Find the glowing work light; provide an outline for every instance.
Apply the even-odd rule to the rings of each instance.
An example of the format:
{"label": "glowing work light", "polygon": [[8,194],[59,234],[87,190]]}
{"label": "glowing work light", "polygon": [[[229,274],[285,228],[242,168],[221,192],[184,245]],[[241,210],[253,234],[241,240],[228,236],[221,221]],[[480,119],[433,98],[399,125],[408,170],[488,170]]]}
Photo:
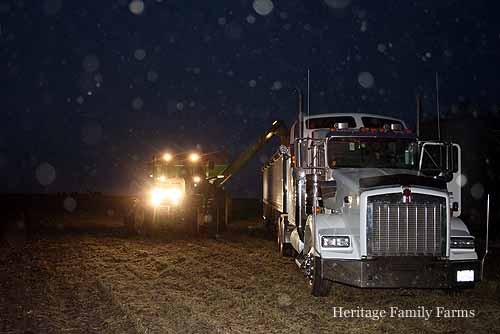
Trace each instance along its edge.
{"label": "glowing work light", "polygon": [[194,152],[189,155],[189,160],[194,163],[199,161],[200,159],[200,155],[197,153]]}
{"label": "glowing work light", "polygon": [[178,205],[182,199],[183,193],[181,189],[177,188],[163,188],[157,187],[159,188],[154,188],[151,192],[151,206],[157,207],[165,203],[169,204]]}
{"label": "glowing work light", "polygon": [[172,154],[170,153],[165,153],[163,156],[163,160],[167,162],[170,162],[173,158]]}

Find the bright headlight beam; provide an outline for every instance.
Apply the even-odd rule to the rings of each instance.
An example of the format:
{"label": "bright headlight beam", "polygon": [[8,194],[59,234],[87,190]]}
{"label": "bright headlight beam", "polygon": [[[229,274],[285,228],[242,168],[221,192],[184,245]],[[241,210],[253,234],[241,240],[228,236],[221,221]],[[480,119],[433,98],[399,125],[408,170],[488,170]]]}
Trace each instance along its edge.
{"label": "bright headlight beam", "polygon": [[158,206],[162,203],[166,196],[165,189],[159,188],[154,188],[151,192],[151,204],[156,207],[157,206]]}
{"label": "bright headlight beam", "polygon": [[166,201],[170,204],[177,205],[182,200],[183,194],[182,190],[178,188],[154,188],[151,192],[151,204],[156,207],[160,205]]}

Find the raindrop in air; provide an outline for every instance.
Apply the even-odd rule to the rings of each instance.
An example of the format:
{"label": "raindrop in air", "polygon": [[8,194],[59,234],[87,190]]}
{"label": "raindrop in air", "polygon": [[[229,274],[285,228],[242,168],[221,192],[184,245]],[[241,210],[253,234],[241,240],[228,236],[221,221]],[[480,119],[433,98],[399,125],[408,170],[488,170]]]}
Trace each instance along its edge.
{"label": "raindrop in air", "polygon": [[365,21],[363,21],[361,25],[361,29],[360,27],[361,32],[366,32],[367,30],[367,22]]}
{"label": "raindrop in air", "polygon": [[58,13],[61,10],[62,6],[62,0],[45,0],[43,4],[43,10],[45,14],[50,15],[54,15]]}
{"label": "raindrop in air", "polygon": [[475,183],[471,188],[470,192],[472,197],[477,200],[481,199],[483,196],[485,191],[484,186],[480,183]]}
{"label": "raindrop in air", "polygon": [[250,24],[254,24],[256,22],[256,18],[252,15],[249,15],[246,17],[246,21]]}
{"label": "raindrop in air", "polygon": [[50,164],[46,162],[44,162],[37,167],[36,172],[36,178],[39,183],[43,186],[47,186],[54,182],[54,181],[56,177],[56,171],[54,167]]}
{"label": "raindrop in air", "polygon": [[156,82],[158,80],[159,76],[157,72],[150,70],[147,74],[147,80],[151,82]]}
{"label": "raindrop in air", "polygon": [[63,202],[63,206],[65,210],[69,212],[73,212],[76,208],[77,207],[77,203],[75,199],[72,197],[66,197]]}
{"label": "raindrop in air", "polygon": [[137,97],[133,99],[132,103],[132,107],[133,109],[138,111],[142,109],[144,105],[144,102],[141,97]]}
{"label": "raindrop in air", "polygon": [[274,3],[270,0],[254,0],[253,5],[254,10],[260,15],[265,16],[271,13],[274,8]]}
{"label": "raindrop in air", "polygon": [[281,82],[280,81],[276,81],[273,83],[272,90],[280,90],[283,86]]}
{"label": "raindrop in air", "polygon": [[85,71],[91,73],[97,71],[99,67],[100,63],[98,57],[95,55],[87,55],[83,60],[82,65]]}
{"label": "raindrop in air", "polygon": [[78,96],[76,100],[77,103],[81,105],[82,104],[84,103],[84,98],[82,96]]}
{"label": "raindrop in air", "polygon": [[253,80],[251,80],[248,82],[250,87],[254,88],[254,86],[255,88],[257,83],[256,81],[252,79]]}
{"label": "raindrop in air", "polygon": [[341,9],[345,8],[350,4],[351,0],[324,0],[325,4],[331,8],[336,9]]}
{"label": "raindrop in air", "polygon": [[374,78],[372,74],[368,72],[363,72],[359,74],[358,79],[358,83],[364,88],[368,89],[373,87],[375,82]]}
{"label": "raindrop in air", "polygon": [[378,43],[377,49],[379,52],[384,53],[385,53],[387,48],[385,44],[380,43],[379,45]]}
{"label": "raindrop in air", "polygon": [[226,19],[224,17],[220,17],[219,19],[218,17],[218,24],[221,25],[225,25],[226,23]]}
{"label": "raindrop in air", "polygon": [[137,15],[141,15],[144,11],[144,2],[141,0],[132,0],[129,5],[129,9],[133,14]]}
{"label": "raindrop in air", "polygon": [[458,176],[455,181],[458,186],[463,187],[467,184],[467,178],[465,174],[462,174]]}
{"label": "raindrop in air", "polygon": [[146,51],[143,49],[137,49],[136,51],[135,49],[134,56],[137,60],[142,61],[146,56]]}

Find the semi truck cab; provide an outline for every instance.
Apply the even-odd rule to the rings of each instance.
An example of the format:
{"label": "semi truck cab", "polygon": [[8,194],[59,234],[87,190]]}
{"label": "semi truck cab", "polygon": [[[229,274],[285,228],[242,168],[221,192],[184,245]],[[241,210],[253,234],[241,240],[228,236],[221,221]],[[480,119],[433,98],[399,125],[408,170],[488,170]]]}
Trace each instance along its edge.
{"label": "semi truck cab", "polygon": [[263,169],[264,209],[265,219],[276,224],[277,238],[282,254],[295,256],[296,262],[310,280],[312,294],[318,296],[328,295],[333,281],[364,288],[435,288],[470,287],[480,280],[480,267],[474,241],[465,224],[459,217],[461,204],[460,188],[461,182],[460,147],[452,143],[419,141],[402,120],[369,114],[325,114],[307,117],[291,126],[289,147],[283,146]]}

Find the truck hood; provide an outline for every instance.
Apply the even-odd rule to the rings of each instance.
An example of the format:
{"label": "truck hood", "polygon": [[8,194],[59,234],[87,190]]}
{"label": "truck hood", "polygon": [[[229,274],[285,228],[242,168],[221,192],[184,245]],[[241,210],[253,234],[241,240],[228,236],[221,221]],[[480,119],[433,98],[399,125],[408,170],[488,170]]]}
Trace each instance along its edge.
{"label": "truck hood", "polygon": [[351,191],[357,193],[361,190],[368,188],[393,185],[423,186],[428,187],[442,189],[446,189],[446,184],[444,181],[430,177],[419,175],[418,171],[414,170],[400,169],[372,168],[341,168],[333,170],[332,175],[337,180],[337,186],[341,184]]}

